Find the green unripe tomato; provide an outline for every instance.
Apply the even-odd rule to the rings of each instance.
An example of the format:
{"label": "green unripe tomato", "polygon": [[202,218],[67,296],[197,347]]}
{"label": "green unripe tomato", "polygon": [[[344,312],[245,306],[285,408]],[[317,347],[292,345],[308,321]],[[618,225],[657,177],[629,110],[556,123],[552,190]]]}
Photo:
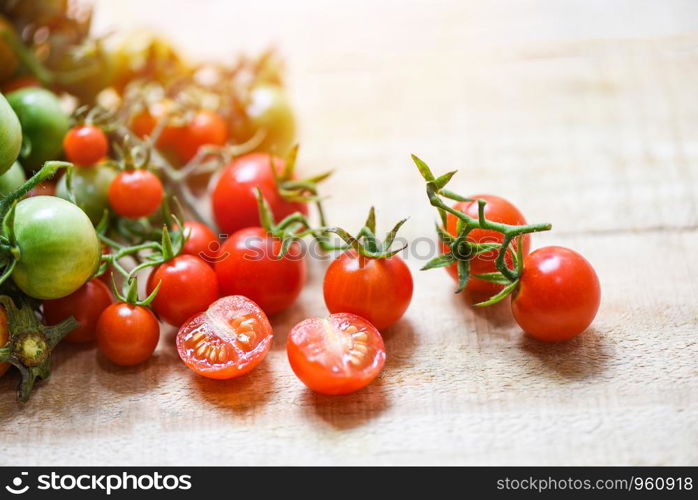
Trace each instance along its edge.
{"label": "green unripe tomato", "polygon": [[21,163],[27,171],[33,171],[39,169],[45,161],[58,159],[62,152],[63,139],[69,128],[69,117],[61,108],[59,99],[51,92],[43,88],[29,87],[14,91],[7,95],[7,99],[19,119],[21,126],[24,144],[23,142],[21,153]]}
{"label": "green unripe tomato", "polygon": [[15,243],[18,250],[17,263],[12,275],[13,280],[21,290],[31,297],[44,300],[61,298],[72,293],[82,286],[97,270],[100,262],[101,246],[92,223],[83,211],[71,203],[54,196],[37,196],[22,200],[16,206],[14,222]]}
{"label": "green unripe tomato", "polygon": [[[117,173],[111,166],[100,164],[93,167],[77,167],[73,169],[71,184],[77,205],[86,213],[94,225],[98,224],[102,217],[105,209],[109,208],[108,191],[111,183]],[[69,201],[70,197],[67,186],[67,176],[63,174],[56,187],[56,196]]]}
{"label": "green unripe tomato", "polygon": [[0,175],[6,172],[13,164],[16,160],[19,154],[22,142],[22,130],[17,116],[8,102],[2,94],[0,94]]}
{"label": "green unripe tomato", "polygon": [[250,100],[246,108],[252,130],[250,135],[260,129],[266,130],[267,134],[257,150],[272,153],[283,158],[293,145],[295,134],[295,119],[290,105],[282,88],[275,85],[263,84],[254,88],[250,95]]}
{"label": "green unripe tomato", "polygon": [[5,198],[6,196],[14,191],[26,181],[26,176],[22,167],[18,162],[15,162],[4,174],[0,175],[0,199]]}

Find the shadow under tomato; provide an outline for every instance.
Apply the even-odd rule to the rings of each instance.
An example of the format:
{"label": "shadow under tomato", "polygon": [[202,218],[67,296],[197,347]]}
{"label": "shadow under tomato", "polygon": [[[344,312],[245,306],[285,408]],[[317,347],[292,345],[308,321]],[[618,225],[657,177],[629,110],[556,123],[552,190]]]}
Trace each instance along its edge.
{"label": "shadow under tomato", "polygon": [[197,390],[191,391],[206,402],[215,406],[243,414],[248,413],[267,402],[274,394],[274,379],[268,366],[264,363],[243,376],[227,380],[216,380],[204,377],[191,372],[192,382],[192,388]]}
{"label": "shadow under tomato", "polygon": [[315,415],[333,427],[339,429],[349,429],[358,427],[365,424],[381,415],[384,411],[390,407],[390,403],[386,395],[387,394],[380,378],[356,393],[346,395],[332,396],[319,394],[308,389],[302,394],[302,407],[311,409]]}
{"label": "shadow under tomato", "polygon": [[133,394],[144,393],[154,389],[158,386],[161,377],[170,361],[171,357],[157,350],[147,361],[134,366],[119,366],[108,360],[104,355],[97,351],[96,355],[98,368],[95,373],[95,377],[98,384],[110,391],[121,394]]}
{"label": "shadow under tomato", "polygon": [[417,346],[417,336],[412,324],[409,320],[403,318],[395,324],[381,332],[386,350],[386,362],[383,371],[397,369],[409,362]]}
{"label": "shadow under tomato", "polygon": [[546,367],[553,372],[565,378],[573,380],[582,380],[603,372],[611,355],[608,351],[607,340],[593,328],[589,328],[585,332],[570,340],[558,343],[550,343],[537,340],[523,333],[520,343],[521,349],[541,360]]}

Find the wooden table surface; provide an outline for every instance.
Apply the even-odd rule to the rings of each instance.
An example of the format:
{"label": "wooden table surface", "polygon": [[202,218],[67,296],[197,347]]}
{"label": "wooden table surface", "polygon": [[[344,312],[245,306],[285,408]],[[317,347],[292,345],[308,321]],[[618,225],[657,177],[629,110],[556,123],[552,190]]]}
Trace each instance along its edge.
{"label": "wooden table surface", "polygon": [[274,41],[287,57],[289,89],[301,123],[301,168],[307,172],[337,169],[325,188],[331,221],[356,231],[371,204],[376,205],[381,228],[409,215],[404,236],[433,238],[433,214],[408,154],[417,153],[438,171],[461,169],[453,187],[464,193],[493,192],[513,200],[532,221],[552,221],[555,230],[534,237],[533,245],[563,244],[579,250],[595,265],[603,285],[602,305],[592,329],[567,344],[547,346],[523,336],[506,305],[478,312],[453,293],[454,284],[444,271],[418,272],[424,260],[408,258],[415,277],[415,296],[405,319],[384,333],[389,361],[377,382],[355,395],[331,398],[312,394],[295,378],[286,360],[285,341],[289,327],[307,316],[325,314],[320,286],[326,261],[311,263],[309,281],[296,307],[274,318],[275,340],[267,360],[249,376],[223,383],[197,377],[178,361],[171,331],[165,331],[155,356],[143,366],[127,370],[111,366],[90,349],[59,346],[52,379],[40,386],[27,405],[14,402],[15,375],[0,380],[1,464],[698,464],[698,98],[698,3],[691,1],[450,1],[262,2],[132,0],[98,3],[97,27],[145,25],[165,30],[193,57],[225,57],[240,51],[256,52]]}

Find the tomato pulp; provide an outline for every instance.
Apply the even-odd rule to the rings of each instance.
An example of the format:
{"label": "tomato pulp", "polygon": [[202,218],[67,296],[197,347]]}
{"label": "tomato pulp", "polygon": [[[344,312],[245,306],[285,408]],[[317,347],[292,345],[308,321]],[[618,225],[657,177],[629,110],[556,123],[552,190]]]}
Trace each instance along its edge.
{"label": "tomato pulp", "polygon": [[366,320],[353,314],[341,313],[331,315],[327,318],[311,318],[298,323],[290,332],[287,342],[287,355],[293,371],[303,383],[315,392],[331,395],[347,394],[359,390],[373,381],[379,374],[385,362],[386,353],[382,337],[376,328]]}
{"label": "tomato pulp", "polygon": [[214,379],[229,379],[245,374],[257,366],[264,358],[271,347],[272,337],[272,328],[267,317],[260,307],[249,299],[241,296],[228,296],[215,301],[206,311],[195,316],[182,326],[177,335],[177,349],[182,361],[197,374]]}

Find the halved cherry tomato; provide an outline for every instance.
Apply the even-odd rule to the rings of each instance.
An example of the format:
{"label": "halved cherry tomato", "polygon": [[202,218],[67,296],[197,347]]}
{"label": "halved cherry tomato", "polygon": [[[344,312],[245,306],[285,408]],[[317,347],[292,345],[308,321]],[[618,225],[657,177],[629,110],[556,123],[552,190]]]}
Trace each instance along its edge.
{"label": "halved cherry tomato", "polygon": [[519,284],[512,297],[511,307],[515,319],[524,331],[536,339],[552,342],[568,340],[583,332],[592,322],[599,308],[601,291],[599,280],[592,266],[585,258],[575,251],[557,246],[552,246],[537,249],[524,259],[523,270]]}
{"label": "halved cherry tomato", "polygon": [[55,325],[72,316],[78,321],[79,327],[69,333],[64,339],[71,343],[83,343],[95,340],[97,323],[103,311],[112,304],[113,298],[109,289],[101,280],[94,278],[86,283],[74,293],[59,299],[43,301],[44,316],[48,325]]}
{"label": "halved cherry tomato", "polygon": [[[297,211],[307,215],[308,211],[306,204],[288,201],[280,195],[272,167],[271,155],[260,153],[253,153],[237,158],[223,170],[211,194],[212,208],[217,223],[223,232],[230,234],[241,229],[260,225],[257,200],[255,192],[256,186],[260,189],[265,200],[269,203],[274,217],[277,222]],[[284,167],[285,161],[279,158],[274,158],[273,162],[276,172],[280,174]]]}
{"label": "halved cherry tomato", "polygon": [[184,224],[184,235],[187,239],[182,251],[182,253],[199,257],[206,262],[212,265],[215,261],[220,247],[220,243],[216,234],[206,225],[196,221],[186,221]]}
{"label": "halved cherry tomato", "polygon": [[151,294],[160,283],[160,288],[151,305],[161,319],[174,326],[179,326],[192,316],[206,310],[210,304],[219,298],[218,281],[212,267],[197,257],[190,255],[180,255],[158,266],[149,276],[147,284],[147,293]]}
{"label": "halved cherry tomato", "polygon": [[385,362],[386,354],[382,337],[375,327],[365,319],[353,314],[340,313],[333,314],[326,318],[311,318],[298,323],[290,332],[287,342],[287,353],[292,369],[301,381],[312,390],[324,394],[334,395],[355,392],[369,384],[378,376]]}
{"label": "halved cherry tomato", "polygon": [[389,327],[402,317],[410,303],[413,290],[413,280],[409,269],[402,259],[397,255],[384,259],[374,259],[361,256],[351,250],[344,253],[330,264],[325,276],[323,285],[324,297],[328,310],[332,313],[346,312],[358,315],[366,319],[379,330]]}
{"label": "halved cherry tomato", "polygon": [[228,136],[228,130],[225,120],[218,114],[212,111],[203,110],[196,113],[191,120],[184,128],[178,141],[173,146],[181,163],[186,163],[194,157],[201,146],[210,145],[221,146],[226,143]]}
{"label": "halved cherry tomato", "polygon": [[305,282],[306,266],[299,243],[293,242],[284,258],[277,258],[281,245],[281,241],[268,235],[262,227],[250,227],[236,232],[221,245],[214,267],[222,295],[243,295],[257,303],[269,316],[287,308],[297,299]]}
{"label": "halved cherry tomato", "polygon": [[[8,343],[9,339],[9,329],[8,318],[4,307],[0,306],[0,347],[4,347]],[[10,363],[0,363],[0,378],[6,373],[10,366]]]}
{"label": "halved cherry tomato", "polygon": [[272,339],[272,328],[266,315],[254,302],[243,296],[228,296],[215,301],[206,311],[195,316],[181,327],[177,335],[177,348],[181,359],[188,367],[198,374],[213,379],[229,379],[245,374],[257,366],[264,358],[271,347]]}
{"label": "halved cherry tomato", "polygon": [[118,302],[111,305],[102,312],[97,324],[97,343],[99,351],[108,359],[117,365],[130,366],[139,364],[149,359],[157,346],[159,340],[160,328],[157,318],[147,307]]}
{"label": "halved cherry tomato", "polygon": [[[526,220],[521,212],[510,202],[498,196],[482,194],[468,196],[474,200],[481,199],[486,201],[485,210],[485,217],[490,221],[514,225],[526,224]],[[470,262],[471,275],[488,273],[496,271],[495,261],[497,254],[496,250],[476,255]],[[478,296],[478,301],[483,296],[492,296],[499,292],[504,286],[479,279],[471,276],[465,290]],[[477,243],[502,243],[503,235],[494,231],[478,229],[474,229],[468,234],[467,241]],[[454,208],[474,218],[478,218],[478,204],[476,200],[472,202],[459,202],[455,204]],[[453,214],[448,214],[447,221],[447,231],[456,237],[458,219]],[[523,256],[527,255],[530,248],[530,235],[523,236]],[[453,264],[446,269],[454,279],[458,279],[457,265]],[[507,254],[505,261],[511,268],[513,265],[511,254]],[[516,241],[511,247],[516,250]]]}
{"label": "halved cherry tomato", "polygon": [[144,169],[132,169],[120,172],[110,185],[108,195],[110,205],[117,214],[127,218],[134,218],[146,217],[152,214],[159,208],[163,198],[164,190],[160,179],[151,172]]}
{"label": "halved cherry tomato", "polygon": [[69,161],[81,166],[91,166],[95,164],[106,156],[108,152],[108,141],[104,132],[98,127],[91,125],[82,125],[74,127],[68,131],[64,139],[63,146],[65,154]]}

